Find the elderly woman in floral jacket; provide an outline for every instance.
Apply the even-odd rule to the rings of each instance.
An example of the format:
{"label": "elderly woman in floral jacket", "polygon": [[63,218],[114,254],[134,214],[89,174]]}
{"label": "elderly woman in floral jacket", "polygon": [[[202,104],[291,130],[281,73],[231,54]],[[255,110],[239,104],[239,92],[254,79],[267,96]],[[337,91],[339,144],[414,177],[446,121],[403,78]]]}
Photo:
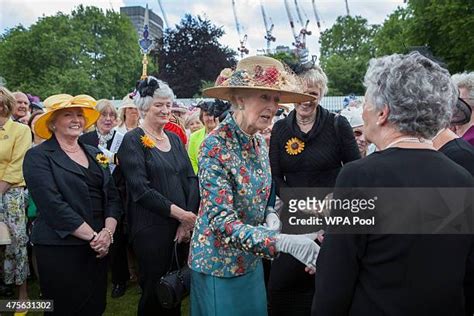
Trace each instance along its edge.
{"label": "elderly woman in floral jacket", "polygon": [[301,235],[285,235],[278,232],[281,224],[278,217],[267,204],[271,189],[271,178],[267,147],[263,138],[258,132],[269,126],[280,102],[303,102],[313,100],[312,96],[295,91],[300,85],[295,77],[287,73],[280,62],[268,57],[259,56],[246,58],[239,62],[235,71],[228,69],[222,71],[216,82],[216,86],[203,91],[207,96],[231,101],[234,107],[234,115],[229,115],[204,140],[199,158],[199,175],[201,199],[200,207],[192,240],[189,263],[192,270],[191,281],[191,315],[198,315],[266,315],[266,300],[261,257],[272,258],[279,252],[289,253],[310,268],[314,267],[319,247],[312,239],[313,236]]}

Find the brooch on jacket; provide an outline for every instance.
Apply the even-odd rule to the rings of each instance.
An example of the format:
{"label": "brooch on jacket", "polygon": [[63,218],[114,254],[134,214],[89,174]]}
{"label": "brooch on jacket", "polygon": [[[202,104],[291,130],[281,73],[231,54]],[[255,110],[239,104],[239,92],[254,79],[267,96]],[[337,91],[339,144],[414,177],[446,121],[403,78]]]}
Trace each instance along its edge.
{"label": "brooch on jacket", "polygon": [[104,169],[107,168],[109,165],[109,160],[104,154],[100,153],[96,155],[96,159],[100,166],[101,165]]}
{"label": "brooch on jacket", "polygon": [[144,135],[140,137],[141,142],[144,147],[150,149],[154,147],[155,147],[155,143],[149,136],[145,135]]}
{"label": "brooch on jacket", "polygon": [[297,155],[301,153],[304,150],[305,144],[303,141],[295,137],[293,137],[288,140],[285,146],[286,152],[290,155]]}

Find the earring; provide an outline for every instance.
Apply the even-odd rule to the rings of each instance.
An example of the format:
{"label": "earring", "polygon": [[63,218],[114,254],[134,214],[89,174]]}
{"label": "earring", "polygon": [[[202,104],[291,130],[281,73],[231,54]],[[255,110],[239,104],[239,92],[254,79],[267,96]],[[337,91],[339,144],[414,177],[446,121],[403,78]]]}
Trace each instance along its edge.
{"label": "earring", "polygon": [[240,110],[244,110],[244,107],[243,106],[239,106],[238,109]]}
{"label": "earring", "polygon": [[380,122],[376,122],[376,125],[380,125]]}
{"label": "earring", "polygon": [[55,130],[57,128],[54,126],[52,126],[52,129]]}

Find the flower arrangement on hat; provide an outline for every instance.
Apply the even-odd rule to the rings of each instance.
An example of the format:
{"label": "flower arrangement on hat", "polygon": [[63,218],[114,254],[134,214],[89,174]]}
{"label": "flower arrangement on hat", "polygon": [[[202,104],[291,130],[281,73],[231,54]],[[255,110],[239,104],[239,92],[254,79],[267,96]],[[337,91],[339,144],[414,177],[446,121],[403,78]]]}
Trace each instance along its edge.
{"label": "flower arrangement on hat", "polygon": [[307,94],[303,93],[305,85],[305,83],[292,72],[289,67],[285,66],[279,61],[269,57],[263,56],[253,56],[241,60],[238,64],[235,70],[228,68],[222,70],[215,82],[215,86],[203,90],[204,95],[215,98],[229,100],[232,89],[257,89],[273,91],[277,91],[281,93],[280,101],[283,103],[299,103],[315,99]]}

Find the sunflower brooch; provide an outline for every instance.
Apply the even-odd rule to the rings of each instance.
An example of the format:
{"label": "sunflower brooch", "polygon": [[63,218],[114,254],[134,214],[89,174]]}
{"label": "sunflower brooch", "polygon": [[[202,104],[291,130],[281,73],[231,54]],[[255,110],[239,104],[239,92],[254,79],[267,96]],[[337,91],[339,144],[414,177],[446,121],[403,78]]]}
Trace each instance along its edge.
{"label": "sunflower brooch", "polygon": [[305,144],[304,143],[304,142],[299,139],[295,137],[289,139],[286,144],[285,146],[286,152],[290,155],[297,155],[301,153],[304,149]]}
{"label": "sunflower brooch", "polygon": [[103,168],[107,168],[109,165],[109,160],[104,154],[100,153],[96,155],[96,159],[97,161]]}
{"label": "sunflower brooch", "polygon": [[145,148],[149,148],[150,149],[154,147],[155,147],[155,143],[149,136],[145,135],[142,135],[140,139],[142,143],[142,144]]}

